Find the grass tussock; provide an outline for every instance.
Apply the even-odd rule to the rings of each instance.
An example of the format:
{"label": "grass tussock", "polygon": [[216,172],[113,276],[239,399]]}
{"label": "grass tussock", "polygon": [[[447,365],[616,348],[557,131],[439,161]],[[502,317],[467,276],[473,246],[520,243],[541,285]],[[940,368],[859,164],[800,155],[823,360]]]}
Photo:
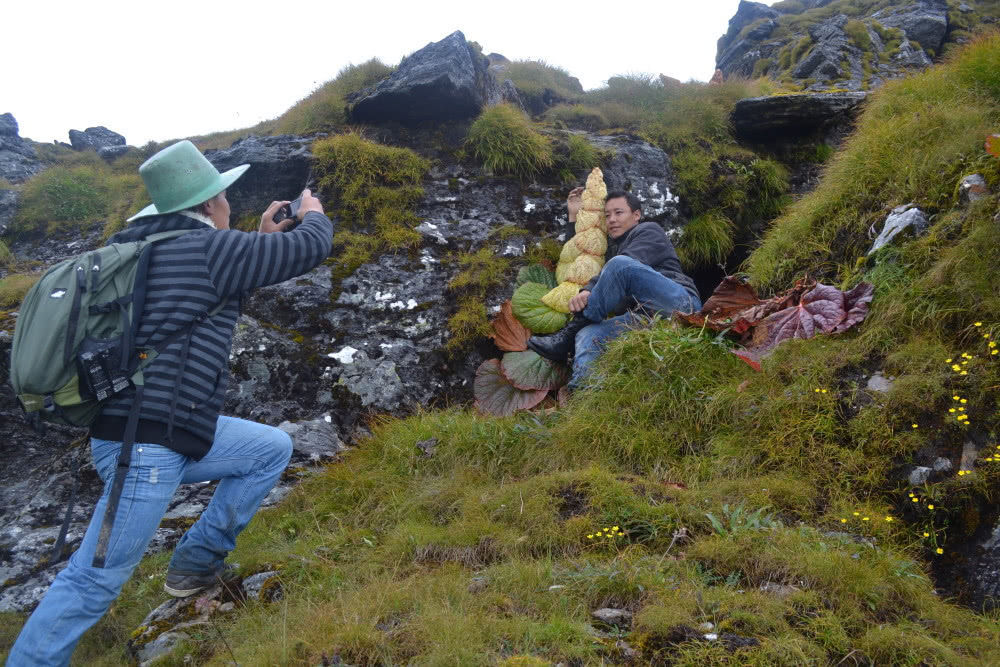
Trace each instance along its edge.
{"label": "grass tussock", "polygon": [[17,307],[21,302],[28,291],[37,281],[40,276],[39,274],[10,273],[0,280],[0,309],[7,310]]}
{"label": "grass tussock", "polygon": [[578,80],[573,77],[566,70],[541,61],[521,60],[509,63],[498,77],[499,79],[509,78],[514,85],[524,105],[537,113],[557,102],[567,102],[577,99],[584,92]]}
{"label": "grass tussock", "polygon": [[467,138],[467,146],[472,155],[489,171],[498,175],[511,175],[527,180],[550,168],[554,161],[550,140],[533,128],[529,119],[519,110],[508,104],[500,104],[485,109],[471,126]]}

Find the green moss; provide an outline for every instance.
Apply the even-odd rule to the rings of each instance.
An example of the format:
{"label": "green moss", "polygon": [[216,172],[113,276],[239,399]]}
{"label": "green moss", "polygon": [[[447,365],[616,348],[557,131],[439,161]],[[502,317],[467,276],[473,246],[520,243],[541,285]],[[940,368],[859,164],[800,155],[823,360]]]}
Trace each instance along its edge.
{"label": "green moss", "polygon": [[473,253],[465,253],[458,256],[457,263],[461,270],[449,281],[449,289],[471,292],[481,298],[485,297],[487,289],[505,283],[510,265],[510,260],[504,257],[496,256],[490,248],[484,247]]}
{"label": "green moss", "polygon": [[473,156],[489,171],[498,175],[512,175],[524,180],[531,178],[550,168],[554,161],[550,140],[535,130],[526,116],[519,110],[507,103],[486,108],[471,126],[466,143]]}
{"label": "green moss", "polygon": [[451,334],[445,346],[449,353],[456,354],[467,349],[473,343],[488,336],[491,332],[490,324],[487,318],[485,307],[481,299],[470,297],[461,300],[456,311],[448,320],[448,330]]}
{"label": "green moss", "polygon": [[312,147],[315,158],[314,170],[321,192],[325,197],[333,214],[340,217],[342,228],[333,239],[337,247],[334,277],[341,278],[351,274],[357,267],[384,252],[395,252],[414,248],[421,242],[420,234],[413,229],[419,222],[412,208],[424,194],[420,184],[430,164],[411,150],[386,146],[364,139],[359,134],[350,133],[318,140]]}

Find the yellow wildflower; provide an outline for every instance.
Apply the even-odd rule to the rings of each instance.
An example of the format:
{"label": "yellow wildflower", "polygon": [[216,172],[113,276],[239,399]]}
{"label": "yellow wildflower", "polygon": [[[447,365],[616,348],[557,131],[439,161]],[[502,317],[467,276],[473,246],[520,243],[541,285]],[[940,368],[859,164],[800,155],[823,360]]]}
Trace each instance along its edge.
{"label": "yellow wildflower", "polygon": [[[855,516],[860,516],[860,512],[855,511],[853,514]],[[1000,446],[997,447],[1000,448]]]}
{"label": "yellow wildflower", "polygon": [[936,553],[939,554],[939,555],[944,553],[942,547],[941,549],[940,547],[936,549]]}
{"label": "yellow wildflower", "polygon": [[845,518],[841,518],[840,521],[842,523],[846,523],[848,520]]}
{"label": "yellow wildflower", "polygon": [[865,521],[870,521],[870,518],[868,517],[863,517],[862,520]]}
{"label": "yellow wildflower", "polygon": [[927,532],[923,532],[923,537],[928,537],[931,535]]}
{"label": "yellow wildflower", "polygon": [[919,498],[915,497],[912,497],[912,502],[917,503],[915,502],[919,502]]}
{"label": "yellow wildflower", "polygon": [[953,361],[952,358],[949,358],[945,360],[945,363],[951,363]]}
{"label": "yellow wildflower", "polygon": [[956,411],[956,409],[955,408],[951,408],[950,410],[949,408],[949,413],[955,413]]}
{"label": "yellow wildflower", "polygon": [[993,341],[991,341],[988,345],[989,348],[995,348],[997,344]]}
{"label": "yellow wildflower", "polygon": [[990,353],[991,355],[995,355],[998,354],[998,350],[996,349],[992,349]]}
{"label": "yellow wildflower", "polygon": [[961,396],[956,395],[954,397],[953,395],[953,400],[957,401],[961,400],[960,397]]}
{"label": "yellow wildflower", "polygon": [[961,398],[960,403],[965,404],[967,403],[967,399],[962,399]]}
{"label": "yellow wildflower", "polygon": [[912,428],[916,429],[917,427],[918,429],[918,424],[914,423],[912,424]]}
{"label": "yellow wildflower", "polygon": [[951,368],[955,371],[957,372],[958,371],[961,369],[959,365],[957,364],[953,364]]}
{"label": "yellow wildflower", "polygon": [[827,389],[823,389],[822,388],[821,393],[828,393],[828,390]]}
{"label": "yellow wildflower", "polygon": [[931,510],[935,509],[935,506],[932,504],[928,504],[928,509]]}
{"label": "yellow wildflower", "polygon": [[962,371],[961,371],[960,375],[967,375],[968,373],[968,372],[964,370]]}
{"label": "yellow wildflower", "polygon": [[893,517],[889,516],[886,516],[884,521],[891,522],[894,520]]}
{"label": "yellow wildflower", "polygon": [[975,321],[974,326],[978,327],[982,326],[982,322],[976,322]]}
{"label": "yellow wildflower", "polygon": [[587,537],[589,539],[593,539],[594,537],[594,535],[592,534],[588,534]]}

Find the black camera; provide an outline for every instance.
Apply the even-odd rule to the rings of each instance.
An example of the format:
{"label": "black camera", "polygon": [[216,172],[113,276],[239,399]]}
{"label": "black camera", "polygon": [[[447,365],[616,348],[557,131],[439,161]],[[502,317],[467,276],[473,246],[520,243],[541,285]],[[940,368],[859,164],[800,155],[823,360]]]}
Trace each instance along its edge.
{"label": "black camera", "polygon": [[274,215],[272,219],[274,223],[278,223],[288,218],[295,219],[302,202],[302,198],[300,195],[298,198],[288,204],[281,207]]}
{"label": "black camera", "polygon": [[77,359],[81,395],[101,401],[130,387],[129,374],[121,369],[121,349],[117,340],[105,341],[97,341],[88,338],[84,341]]}

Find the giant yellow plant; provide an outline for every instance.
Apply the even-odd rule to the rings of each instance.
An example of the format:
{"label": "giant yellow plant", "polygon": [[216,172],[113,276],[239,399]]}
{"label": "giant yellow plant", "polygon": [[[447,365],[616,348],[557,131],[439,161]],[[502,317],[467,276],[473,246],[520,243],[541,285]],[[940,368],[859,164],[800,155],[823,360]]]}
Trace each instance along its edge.
{"label": "giant yellow plant", "polygon": [[595,167],[588,177],[585,189],[582,195],[582,206],[575,221],[575,235],[564,244],[556,270],[556,279],[560,284],[542,297],[541,301],[554,310],[564,313],[569,313],[569,301],[588,282],[599,273],[604,263],[604,255],[607,248],[606,223],[604,213],[604,207],[607,191],[601,170]]}

